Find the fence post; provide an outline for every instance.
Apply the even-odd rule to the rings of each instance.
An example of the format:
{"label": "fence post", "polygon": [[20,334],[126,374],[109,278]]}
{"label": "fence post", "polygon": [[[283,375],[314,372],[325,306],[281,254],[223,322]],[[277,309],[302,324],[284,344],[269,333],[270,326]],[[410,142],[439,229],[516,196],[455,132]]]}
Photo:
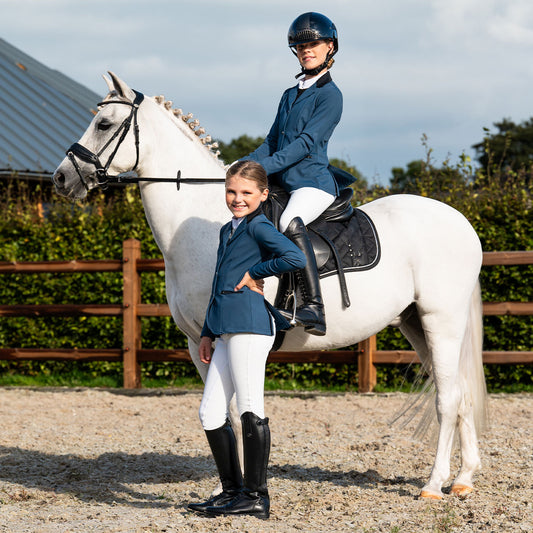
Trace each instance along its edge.
{"label": "fence post", "polygon": [[376,350],[376,336],[374,335],[369,338],[359,343],[359,348],[360,354],[358,357],[358,374],[359,378],[358,383],[358,388],[359,392],[372,392],[377,382],[376,372],[376,368],[373,362],[373,355]]}
{"label": "fence post", "polygon": [[141,300],[141,281],[140,276],[137,271],[137,261],[141,256],[141,244],[139,240],[133,239],[129,239],[123,242],[123,359],[123,384],[125,389],[141,388],[141,379],[140,366],[137,359],[137,353],[141,346],[141,322],[137,315],[137,307]]}

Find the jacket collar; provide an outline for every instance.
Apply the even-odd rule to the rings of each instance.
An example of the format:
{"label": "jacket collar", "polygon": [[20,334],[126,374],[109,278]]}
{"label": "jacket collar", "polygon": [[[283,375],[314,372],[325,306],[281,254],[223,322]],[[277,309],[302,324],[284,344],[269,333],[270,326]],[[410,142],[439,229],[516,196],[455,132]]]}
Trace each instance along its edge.
{"label": "jacket collar", "polygon": [[[305,91],[311,90],[314,88],[320,88],[324,86],[328,83],[333,81],[332,78],[330,71],[328,71],[325,73],[317,79],[315,83],[314,83],[306,89],[303,90]],[[299,83],[295,88],[299,89]]]}
{"label": "jacket collar", "polygon": [[319,88],[320,88],[327,84],[327,83],[332,82],[332,79],[330,71],[328,71],[322,76],[318,79],[315,85]]}
{"label": "jacket collar", "polygon": [[246,222],[248,223],[256,217],[261,214],[263,214],[263,203],[261,203],[257,209],[253,212],[251,213],[246,216]]}
{"label": "jacket collar", "polygon": [[309,88],[304,90],[297,100],[296,99],[297,94],[299,89],[298,85],[294,86],[291,90],[289,100],[291,107],[295,102],[300,102],[304,100],[309,96],[329,83],[333,81],[329,71],[322,76]]}

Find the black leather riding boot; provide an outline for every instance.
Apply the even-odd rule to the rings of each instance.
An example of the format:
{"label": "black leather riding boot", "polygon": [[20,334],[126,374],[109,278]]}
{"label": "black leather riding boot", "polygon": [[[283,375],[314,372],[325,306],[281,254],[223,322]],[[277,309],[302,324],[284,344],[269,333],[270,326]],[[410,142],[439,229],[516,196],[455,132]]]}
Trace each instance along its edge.
{"label": "black leather riding boot", "polygon": [[287,308],[290,304],[290,299],[293,294],[293,290],[294,280],[293,272],[288,272],[283,274],[282,274],[279,280],[276,296],[274,302],[274,307],[279,309],[283,309]]}
{"label": "black leather riding boot", "polygon": [[229,420],[222,426],[214,430],[204,430],[216,464],[222,485],[222,492],[212,497],[205,502],[195,503],[190,503],[187,507],[191,510],[199,512],[205,512],[206,508],[211,507],[224,506],[235,498],[242,489],[243,483],[242,475],[237,453],[236,441],[234,433]]}
{"label": "black leather riding boot", "polygon": [[290,322],[303,326],[308,333],[321,336],[326,334],[326,327],[323,302],[321,292],[315,255],[305,226],[301,218],[296,217],[289,224],[284,234],[296,244],[303,252],[306,257],[307,263],[305,268],[295,273],[296,280],[301,293],[303,301],[301,305],[297,307],[295,312],[289,309],[279,309],[280,313]]}
{"label": "black leather riding boot", "polygon": [[224,506],[212,506],[207,508],[206,513],[214,515],[251,515],[261,519],[269,519],[270,503],[267,486],[267,468],[270,451],[270,432],[268,424],[268,418],[262,419],[251,412],[246,412],[241,417],[243,429],[244,467],[244,488],[231,502]]}

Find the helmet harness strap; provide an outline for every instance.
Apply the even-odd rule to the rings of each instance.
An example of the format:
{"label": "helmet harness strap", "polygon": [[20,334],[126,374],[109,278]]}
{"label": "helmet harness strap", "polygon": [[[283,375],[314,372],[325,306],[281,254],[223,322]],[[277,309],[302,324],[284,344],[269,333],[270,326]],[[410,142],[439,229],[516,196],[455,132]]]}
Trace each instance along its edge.
{"label": "helmet harness strap", "polygon": [[[317,75],[325,69],[331,68],[334,62],[333,53],[328,52],[325,61],[319,66],[312,69],[306,69],[303,67],[301,68],[301,72],[294,76],[297,79],[304,75],[308,75],[313,76]],[[297,54],[293,49],[293,53]]]}

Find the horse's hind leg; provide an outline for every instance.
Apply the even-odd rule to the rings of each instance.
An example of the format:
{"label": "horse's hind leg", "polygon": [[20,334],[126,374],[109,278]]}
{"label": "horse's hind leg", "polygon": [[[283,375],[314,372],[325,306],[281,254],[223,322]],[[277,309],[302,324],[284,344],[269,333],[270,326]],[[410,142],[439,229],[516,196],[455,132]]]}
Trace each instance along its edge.
{"label": "horse's hind leg", "polygon": [[486,418],[486,391],[482,360],[482,308],[478,284],[468,301],[462,306],[457,303],[452,309],[467,309],[465,315],[446,313],[429,313],[421,318],[432,357],[433,373],[437,394],[436,405],[440,429],[436,457],[430,479],[422,491],[422,496],[432,498],[442,498],[441,487],[450,474],[450,457],[456,427],[458,428],[461,454],[461,466],[460,471],[452,486],[451,493],[464,497],[473,490],[472,476],[480,467],[477,432],[483,429]]}
{"label": "horse's hind leg", "polygon": [[453,483],[451,489],[451,493],[459,497],[464,498],[473,491],[473,474],[480,468],[481,464],[477,441],[477,434],[474,422],[473,412],[471,406],[464,404],[464,397],[459,408],[458,426],[461,452],[461,466],[460,471]]}
{"label": "horse's hind leg", "polygon": [[461,455],[461,470],[452,487],[452,493],[462,497],[472,491],[472,476],[479,467],[480,463],[475,423],[474,396],[471,385],[467,380],[475,381],[476,377],[468,374],[462,366],[461,349],[462,343],[458,336],[454,336],[451,329],[447,334],[441,330],[437,336],[433,333],[428,334],[426,328],[426,333],[432,353],[433,375],[437,394],[436,399],[437,417],[440,424],[436,456],[430,479],[421,492],[421,497],[438,499],[442,498],[442,486],[450,476],[450,460],[456,426],[459,432]]}
{"label": "horse's hind leg", "polygon": [[421,498],[439,499],[443,498],[442,487],[450,475],[450,459],[461,400],[461,390],[459,380],[459,362],[462,336],[464,328],[457,324],[444,325],[441,317],[426,315],[421,317],[429,349],[431,353],[433,377],[436,389],[436,406],[439,429],[437,449],[434,463],[428,483],[422,488]]}
{"label": "horse's hind leg", "polygon": [[[458,410],[457,425],[459,432],[462,459],[460,472],[452,485],[451,492],[462,498],[473,491],[472,475],[479,468],[480,464],[477,442],[477,438],[472,409],[466,398],[462,395]],[[400,330],[408,340],[416,351],[426,372],[431,370],[430,354],[420,319],[414,305],[402,313]],[[430,482],[423,490],[421,496],[427,498],[440,499],[442,494],[439,488],[438,492]],[[453,418],[454,404],[446,407],[441,403],[442,409],[450,411]],[[443,467],[441,479],[447,479],[449,468]],[[442,462],[439,459],[439,464],[436,469],[438,471]],[[448,455],[448,450],[444,448],[444,453]]]}
{"label": "horse's hind leg", "polygon": [[442,370],[439,364],[434,362],[434,375],[441,375],[435,379],[437,392],[436,402],[437,416],[439,423],[439,434],[436,455],[429,481],[421,490],[421,498],[438,499],[443,498],[442,487],[450,475],[450,461],[456,428],[458,427],[461,453],[461,470],[453,484],[451,492],[461,497],[465,496],[473,491],[472,476],[480,465],[476,433],[473,422],[472,412],[464,402],[464,398],[457,380],[450,371],[447,375],[442,376]]}
{"label": "horse's hind leg", "polygon": [[436,317],[431,317],[427,314],[421,317],[415,305],[412,305],[401,314],[400,330],[405,336],[417,352],[425,370],[432,372],[437,394],[436,399],[437,416],[439,424],[439,431],[436,455],[429,482],[422,488],[420,497],[440,500],[443,496],[442,487],[449,477],[450,473],[450,457],[461,397],[458,377],[460,341],[451,328],[444,332]]}
{"label": "horse's hind leg", "polygon": [[481,464],[478,446],[478,433],[483,430],[487,422],[486,399],[486,388],[482,357],[483,326],[482,321],[482,307],[479,283],[472,295],[467,326],[461,350],[460,368],[462,399],[459,411],[458,425],[461,449],[461,469],[451,488],[451,493],[463,498],[473,491],[473,474],[480,468]]}

